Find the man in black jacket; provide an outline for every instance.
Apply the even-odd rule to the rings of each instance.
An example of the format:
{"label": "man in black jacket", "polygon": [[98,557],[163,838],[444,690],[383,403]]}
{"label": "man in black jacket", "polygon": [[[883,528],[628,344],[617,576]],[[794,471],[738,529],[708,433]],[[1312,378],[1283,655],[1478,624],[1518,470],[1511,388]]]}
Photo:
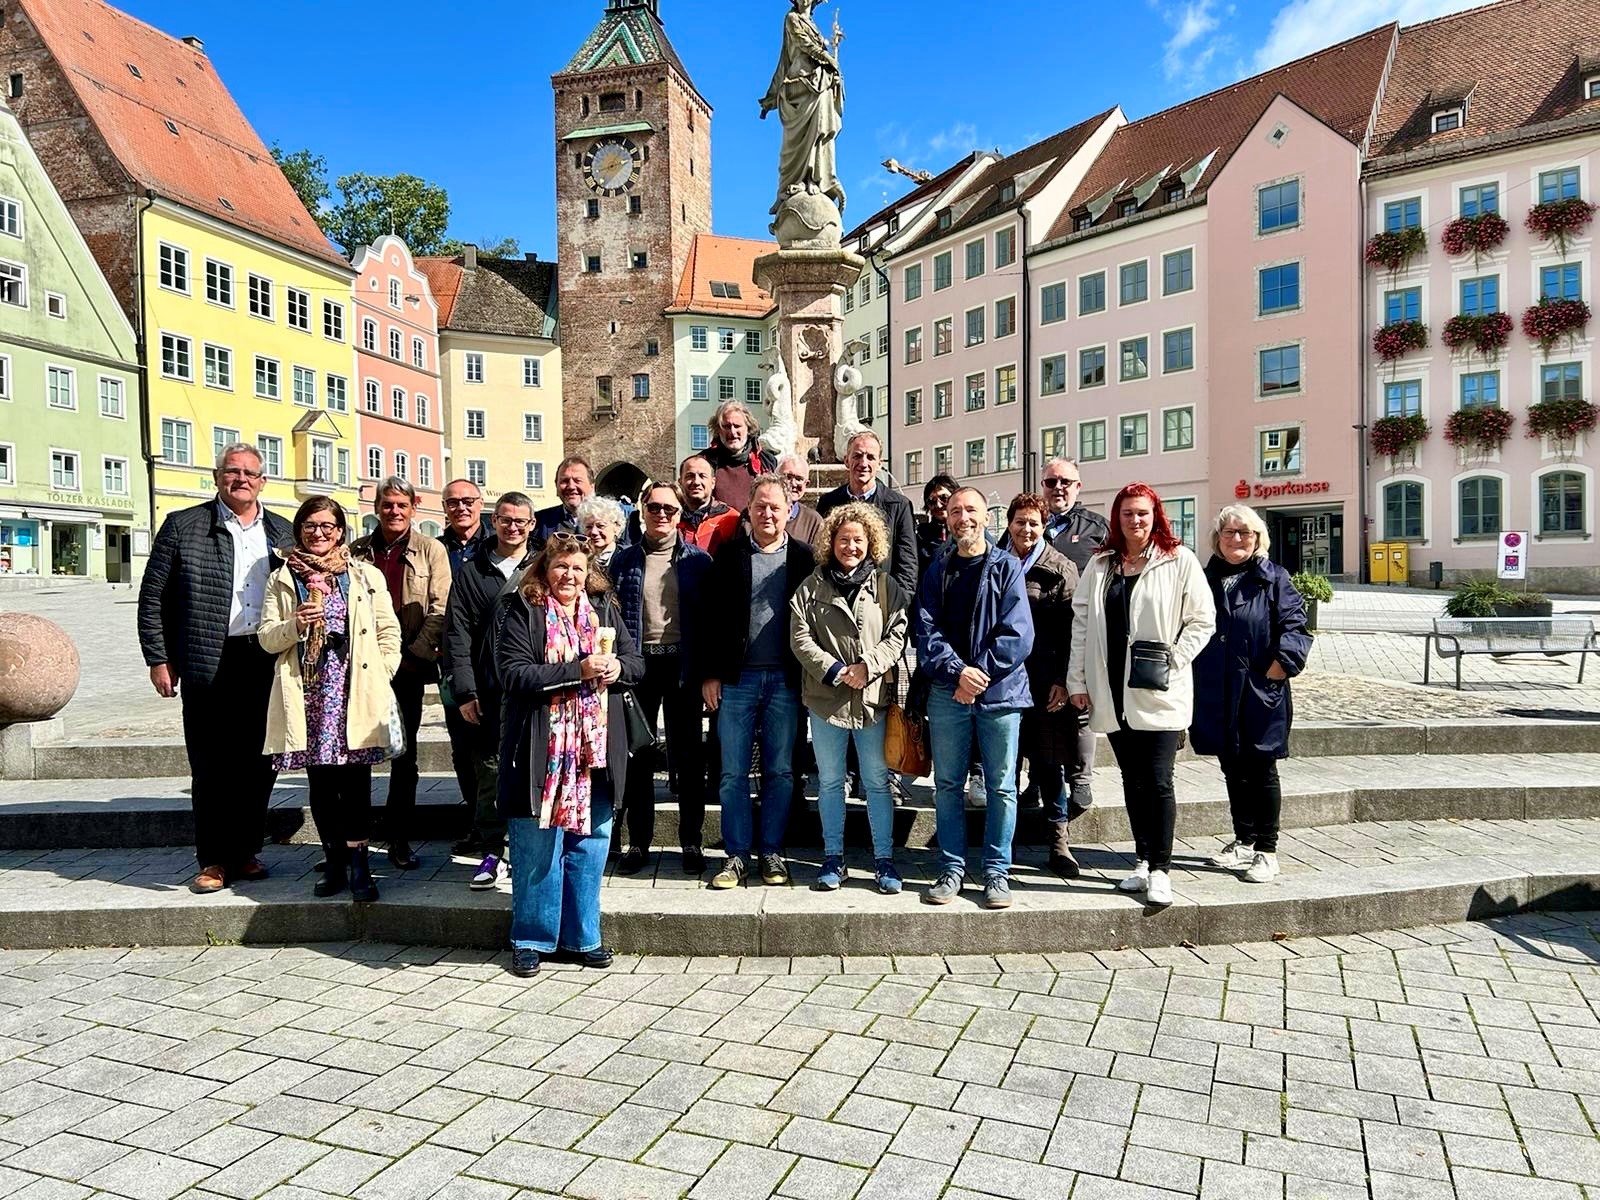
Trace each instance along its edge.
{"label": "man in black jacket", "polygon": [[578,507],[587,499],[594,495],[594,475],[588,460],[579,455],[569,455],[558,464],[555,480],[555,487],[562,503],[537,511],[530,543],[536,549],[553,534],[560,531],[580,533],[576,515]]}
{"label": "man in black jacket", "polygon": [[918,579],[918,551],[915,521],[911,502],[897,490],[877,479],[882,459],[882,444],[877,434],[868,430],[855,434],[847,443],[845,455],[848,482],[826,494],[818,501],[817,512],[825,519],[834,508],[850,502],[864,502],[874,505],[883,517],[891,538],[891,553],[887,570],[908,597],[916,594]]}
{"label": "man in black jacket", "polygon": [[[726,863],[710,885],[717,890],[739,886],[749,873],[747,858],[758,847],[762,880],[769,885],[787,884],[789,877],[783,854],[792,795],[792,764],[799,709],[799,665],[790,646],[788,601],[815,566],[811,549],[785,532],[790,500],[783,478],[768,473],[755,479],[748,504],[749,534],[737,533],[716,553],[700,620],[713,635],[695,639],[693,662],[706,707],[719,714],[721,765],[720,799]],[[757,846],[750,786],[751,751],[758,731],[762,748],[760,838]]]}
{"label": "man in black jacket", "polygon": [[277,775],[263,752],[275,657],[262,650],[256,637],[272,565],[271,550],[292,540],[291,523],[260,505],[264,462],[255,446],[239,442],[225,447],[213,475],[219,492],[215,500],[170,514],[158,532],[143,576],[138,603],[138,633],[153,687],[164,697],[181,696],[186,751],[191,766],[191,794],[199,872],[192,886],[196,892],[213,892],[238,881],[264,878],[268,872],[259,859],[268,801]]}
{"label": "man in black jacket", "polygon": [[1049,509],[1044,536],[1056,550],[1072,561],[1081,574],[1086,571],[1089,560],[1107,538],[1109,526],[1104,516],[1085,507],[1080,500],[1082,482],[1078,465],[1070,459],[1058,458],[1046,463],[1041,481],[1043,494]]}
{"label": "man in black jacket", "polygon": [[493,626],[500,596],[513,589],[526,559],[533,518],[532,500],[521,492],[502,493],[493,513],[496,540],[481,543],[454,574],[445,620],[444,674],[465,728],[464,747],[471,756],[474,787],[472,820],[467,838],[452,849],[457,853],[484,855],[470,886],[475,890],[492,890],[496,885],[504,855],[506,824],[497,811],[500,697],[493,675]]}

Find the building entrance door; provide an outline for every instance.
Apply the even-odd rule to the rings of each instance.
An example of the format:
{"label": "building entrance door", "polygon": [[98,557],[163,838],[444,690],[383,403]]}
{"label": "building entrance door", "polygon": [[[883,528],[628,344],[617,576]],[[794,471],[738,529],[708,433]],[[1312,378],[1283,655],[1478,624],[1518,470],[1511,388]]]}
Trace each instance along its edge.
{"label": "building entrance door", "polygon": [[1302,572],[1332,576],[1342,575],[1344,571],[1343,532],[1343,515],[1340,509],[1268,511],[1262,512],[1272,540],[1270,558],[1291,573]]}

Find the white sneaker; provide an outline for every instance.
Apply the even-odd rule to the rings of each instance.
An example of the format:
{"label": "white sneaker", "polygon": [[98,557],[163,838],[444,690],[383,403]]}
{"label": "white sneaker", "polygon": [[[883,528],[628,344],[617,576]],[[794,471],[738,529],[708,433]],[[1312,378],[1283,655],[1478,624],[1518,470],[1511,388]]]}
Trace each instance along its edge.
{"label": "white sneaker", "polygon": [[1148,878],[1147,902],[1153,906],[1163,907],[1171,904],[1173,899],[1169,873],[1165,871],[1156,870],[1150,872]]}
{"label": "white sneaker", "polygon": [[1134,871],[1117,884],[1118,889],[1127,892],[1145,892],[1149,886],[1151,879],[1151,872],[1147,861],[1142,859],[1137,861]]}
{"label": "white sneaker", "polygon": [[1252,864],[1254,857],[1253,847],[1234,839],[1228,843],[1216,854],[1210,858],[1211,865],[1231,870],[1245,870]]}
{"label": "white sneaker", "polygon": [[970,775],[967,790],[967,802],[970,807],[983,809],[987,807],[987,791],[984,779],[981,773]]}
{"label": "white sneaker", "polygon": [[1266,883],[1276,878],[1280,874],[1276,853],[1257,852],[1243,877],[1247,881],[1254,883]]}

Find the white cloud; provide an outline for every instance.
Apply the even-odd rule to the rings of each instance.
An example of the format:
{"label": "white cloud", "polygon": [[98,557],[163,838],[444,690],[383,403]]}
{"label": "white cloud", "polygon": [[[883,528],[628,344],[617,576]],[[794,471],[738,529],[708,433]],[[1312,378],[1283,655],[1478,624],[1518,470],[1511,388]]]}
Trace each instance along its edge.
{"label": "white cloud", "polygon": [[1163,19],[1175,30],[1164,46],[1163,67],[1168,81],[1201,75],[1218,50],[1217,43],[1204,40],[1220,26],[1220,20],[1214,11],[1213,0],[1190,0],[1177,10],[1162,12]]}
{"label": "white cloud", "polygon": [[935,157],[953,153],[960,155],[969,152],[977,143],[977,127],[971,123],[957,122],[946,129],[937,131],[927,139],[926,151]]}
{"label": "white cloud", "polygon": [[1476,6],[1483,0],[1293,0],[1277,12],[1264,44],[1255,52],[1254,70],[1261,71],[1304,56],[1390,21],[1408,25]]}

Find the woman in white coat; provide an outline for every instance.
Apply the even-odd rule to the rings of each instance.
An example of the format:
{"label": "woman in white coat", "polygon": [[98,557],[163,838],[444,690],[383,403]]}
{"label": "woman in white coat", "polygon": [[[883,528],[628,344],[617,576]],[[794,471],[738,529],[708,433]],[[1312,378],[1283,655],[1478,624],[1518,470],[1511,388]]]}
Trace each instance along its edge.
{"label": "woman in white coat", "polygon": [[1125,802],[1136,845],[1137,868],[1118,885],[1124,891],[1146,893],[1149,904],[1171,904],[1170,866],[1176,814],[1173,765],[1184,731],[1190,726],[1194,701],[1190,665],[1211,638],[1216,620],[1213,599],[1200,562],[1171,529],[1157,493],[1145,483],[1126,485],[1114,499],[1106,544],[1093,556],[1076,591],[1067,684],[1071,704],[1091,712],[1091,728],[1107,734],[1122,772]]}
{"label": "woman in white coat", "polygon": [[367,846],[371,822],[371,767],[385,759],[390,739],[391,680],[401,661],[401,633],[384,577],[375,566],[352,559],[345,543],[346,522],[342,507],[324,496],[304,502],[293,520],[295,545],[278,551],[285,561],[269,580],[258,637],[262,649],[278,656],[269,708],[265,750],[277,771],[306,770],[313,816],[323,841],[326,867],[313,892],[319,896],[333,896],[349,885],[354,901],[375,901],[379,896],[369,868]]}

